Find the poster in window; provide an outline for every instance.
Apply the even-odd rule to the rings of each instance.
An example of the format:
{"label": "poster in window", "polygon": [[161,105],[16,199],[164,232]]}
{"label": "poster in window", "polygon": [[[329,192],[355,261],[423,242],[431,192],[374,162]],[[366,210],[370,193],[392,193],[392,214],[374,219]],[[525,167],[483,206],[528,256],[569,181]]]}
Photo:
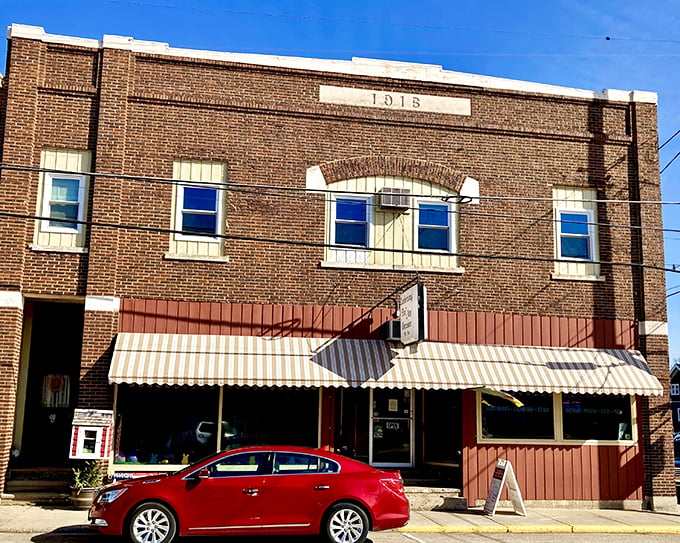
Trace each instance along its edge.
{"label": "poster in window", "polygon": [[70,397],[70,379],[68,375],[58,374],[49,374],[44,376],[42,391],[42,407],[55,408],[69,407]]}

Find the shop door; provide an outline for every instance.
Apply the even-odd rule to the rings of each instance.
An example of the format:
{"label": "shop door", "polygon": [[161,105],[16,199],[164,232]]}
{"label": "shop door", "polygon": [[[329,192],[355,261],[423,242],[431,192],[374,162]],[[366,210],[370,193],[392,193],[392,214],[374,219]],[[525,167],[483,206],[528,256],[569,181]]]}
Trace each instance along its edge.
{"label": "shop door", "polygon": [[68,453],[74,409],[77,401],[84,312],[84,306],[80,304],[45,302],[33,302],[29,312],[32,316],[30,331],[30,345],[23,420],[21,438],[17,445],[20,452],[16,465],[23,467],[68,466]]}
{"label": "shop door", "polygon": [[370,444],[369,456],[371,465],[382,467],[413,467],[413,395],[410,390],[384,389],[373,389],[371,393]]}

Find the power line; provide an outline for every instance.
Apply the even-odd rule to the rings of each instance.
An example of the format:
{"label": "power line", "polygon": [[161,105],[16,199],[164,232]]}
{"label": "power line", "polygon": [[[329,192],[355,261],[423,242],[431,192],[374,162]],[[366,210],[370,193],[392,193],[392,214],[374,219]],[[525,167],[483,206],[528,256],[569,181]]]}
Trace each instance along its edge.
{"label": "power line", "polygon": [[[199,185],[229,192],[296,199],[309,200],[313,198],[312,194],[297,196],[289,192],[308,192],[337,196],[374,197],[375,192],[349,191],[342,191],[335,189],[309,189],[303,187],[215,182],[200,182],[169,178],[123,174],[112,174],[53,169],[12,165],[0,165],[0,169],[36,172],[47,172],[61,174],[82,175],[112,179],[126,179],[174,185]],[[536,222],[544,222],[593,226],[600,228],[617,228],[641,231],[651,231],[669,233],[680,233],[680,229],[589,221],[571,221],[550,217],[541,217],[495,213],[486,213],[459,209],[447,210],[447,214],[495,219],[505,219]],[[529,202],[561,202],[560,198],[480,196],[475,199],[481,200]],[[619,203],[629,205],[633,204],[680,205],[680,202],[640,201],[593,199],[578,199],[579,202],[600,204]],[[462,204],[470,198],[457,195],[409,194],[410,197],[448,202],[450,200]],[[379,203],[355,203],[373,208],[381,208]],[[407,206],[401,209],[408,211],[418,211],[419,207]],[[282,194],[269,191],[282,191]]]}
{"label": "power line", "polygon": [[663,168],[662,170],[661,168],[660,175],[661,175],[680,155],[680,152],[678,152]]}
{"label": "power line", "polygon": [[605,35],[566,34],[508,29],[487,29],[434,24],[422,24],[411,22],[395,22],[380,18],[358,18],[336,17],[313,15],[297,15],[286,13],[261,12],[249,10],[238,10],[214,7],[194,6],[184,6],[168,3],[155,3],[127,0],[97,0],[98,2],[143,7],[184,10],[218,12],[238,15],[275,18],[292,20],[308,20],[339,23],[361,24],[424,29],[431,30],[443,30],[461,32],[518,35],[538,37],[577,39],[604,41],[616,41],[662,43],[680,43],[680,40],[673,39],[624,37]]}
{"label": "power line", "polygon": [[671,141],[679,134],[680,134],[680,129],[677,130],[677,131],[662,144],[658,147],[658,150],[660,150],[667,144]]}
{"label": "power line", "polygon": [[[187,232],[175,229],[104,222],[100,221],[86,221],[70,219],[56,219],[49,217],[25,214],[5,212],[0,212],[0,216],[12,219],[18,219],[42,221],[53,221],[71,224],[77,224],[94,227],[110,228],[155,233],[172,234],[187,234]],[[192,232],[191,235],[235,241],[240,241],[277,244],[291,246],[316,248],[347,249],[344,245],[319,242],[293,240],[224,234],[205,234]],[[462,258],[474,258],[490,260],[501,260],[552,263],[573,263],[573,260],[539,257],[531,257],[511,255],[495,255],[476,253],[453,253],[447,253],[447,256]],[[629,262],[607,261],[597,260],[599,261],[588,261],[587,264],[655,270],[672,273],[680,273],[680,270],[649,264]],[[371,247],[369,251],[399,254],[429,254],[422,251],[406,249]]]}

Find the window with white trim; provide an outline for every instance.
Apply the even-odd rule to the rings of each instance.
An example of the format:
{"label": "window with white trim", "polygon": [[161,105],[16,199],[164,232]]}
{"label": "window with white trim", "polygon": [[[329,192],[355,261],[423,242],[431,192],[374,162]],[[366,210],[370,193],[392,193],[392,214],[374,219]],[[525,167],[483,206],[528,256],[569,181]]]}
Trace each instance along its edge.
{"label": "window with white trim", "polygon": [[81,232],[82,228],[85,194],[85,175],[48,173],[45,174],[43,195],[42,216],[46,218],[42,221],[41,230],[45,232],[55,232],[77,234]]}
{"label": "window with white trim", "polygon": [[672,384],[671,385],[671,395],[674,396],[680,395],[680,384],[674,384],[676,383]]}
{"label": "window with white trim", "polygon": [[203,241],[214,240],[221,232],[219,228],[221,216],[222,200],[222,192],[219,188],[210,186],[180,185],[178,189],[177,218],[177,229],[181,231],[181,238],[196,238]]}
{"label": "window with white trim", "polygon": [[553,187],[553,200],[555,247],[555,260],[553,278],[562,279],[601,280],[599,260],[599,245],[597,219],[597,191],[593,189],[566,187]]}
{"label": "window with white trim", "polygon": [[173,196],[173,209],[172,228],[175,232],[171,235],[169,258],[226,259],[224,255],[225,201],[226,164],[218,162],[194,160],[177,160],[173,166],[173,178],[182,181],[175,184]]}
{"label": "window with white trim", "polygon": [[594,235],[594,221],[592,211],[588,210],[579,211],[575,210],[557,210],[558,220],[558,233],[559,237],[558,252],[558,258],[563,259],[570,259],[586,261],[590,261],[594,260],[594,248],[595,244]]}
{"label": "window with white trim", "polygon": [[339,245],[355,247],[368,247],[369,243],[369,209],[370,199],[366,197],[341,195],[343,196],[335,196],[333,206],[333,243]]}
{"label": "window with white trim", "polygon": [[416,214],[416,245],[417,249],[427,251],[436,251],[453,252],[453,241],[452,212],[451,205],[441,201],[425,201],[421,200],[417,201]]}
{"label": "window with white trim", "polygon": [[511,394],[524,405],[518,406],[506,399],[478,392],[478,435],[480,441],[507,442],[618,442],[623,441],[628,442],[636,440],[635,429],[634,402],[629,395],[607,395],[564,393],[555,394],[515,392]]}

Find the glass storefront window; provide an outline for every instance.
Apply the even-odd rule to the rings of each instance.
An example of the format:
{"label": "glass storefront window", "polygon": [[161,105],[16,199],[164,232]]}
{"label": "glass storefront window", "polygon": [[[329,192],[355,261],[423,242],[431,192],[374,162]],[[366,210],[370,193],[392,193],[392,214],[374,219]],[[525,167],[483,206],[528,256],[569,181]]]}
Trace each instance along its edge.
{"label": "glass storefront window", "polygon": [[117,434],[115,456],[115,463],[138,464],[173,464],[190,463],[216,451],[216,435],[214,431],[218,412],[219,389],[215,387],[164,387],[121,385],[118,389],[116,416],[116,424]]}
{"label": "glass storefront window", "polygon": [[517,407],[509,401],[499,397],[481,393],[482,438],[495,439],[555,439],[553,416],[553,394],[515,393],[512,394],[523,403],[523,407]]}
{"label": "glass storefront window", "polygon": [[232,429],[232,436],[223,436],[222,447],[245,444],[290,444],[314,447],[318,447],[318,424],[319,394],[317,389],[258,389],[224,388],[222,420],[228,423]]}
{"label": "glass storefront window", "polygon": [[632,432],[631,407],[629,396],[617,396],[613,395],[601,396],[581,394],[564,394],[562,400],[562,410],[564,439],[571,440],[629,440],[633,439]]}

